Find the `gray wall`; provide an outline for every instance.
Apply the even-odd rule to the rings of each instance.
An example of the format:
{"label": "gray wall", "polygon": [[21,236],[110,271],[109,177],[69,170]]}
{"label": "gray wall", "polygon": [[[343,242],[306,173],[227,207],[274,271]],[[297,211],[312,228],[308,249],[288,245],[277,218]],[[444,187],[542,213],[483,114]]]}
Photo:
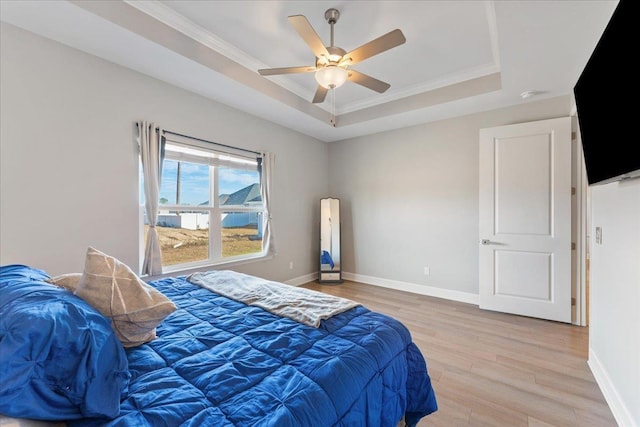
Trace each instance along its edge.
{"label": "gray wall", "polygon": [[[591,187],[591,249],[589,363],[618,421],[621,426],[640,426],[640,178],[632,181],[615,183]],[[602,228],[602,244],[595,243],[595,227]]]}
{"label": "gray wall", "polygon": [[[26,263],[55,274],[82,271],[85,251],[89,245],[117,257],[137,271],[139,263],[138,158],[134,121],[153,120],[168,129],[234,146],[274,152],[276,157],[273,196],[273,223],[276,234],[278,255],[271,260],[243,265],[235,269],[277,280],[286,280],[316,271],[319,199],[327,194],[328,149],[327,144],[135,72],[3,23],[1,28],[0,181],[0,264]],[[295,268],[288,269],[291,260]]]}
{"label": "gray wall", "polygon": [[[479,130],[483,128],[566,116],[570,115],[570,98],[566,96],[387,132],[329,144],[330,194],[342,200],[343,231],[343,271],[384,281],[391,280],[419,286],[427,286],[478,295],[478,200]],[[430,267],[430,276],[424,276],[424,267]]]}

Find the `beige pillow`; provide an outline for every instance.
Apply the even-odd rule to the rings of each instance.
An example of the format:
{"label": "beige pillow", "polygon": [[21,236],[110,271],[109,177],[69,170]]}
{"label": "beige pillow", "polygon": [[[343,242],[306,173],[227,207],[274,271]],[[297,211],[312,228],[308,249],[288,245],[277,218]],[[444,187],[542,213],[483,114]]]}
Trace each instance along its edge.
{"label": "beige pillow", "polygon": [[80,280],[83,273],[68,273],[48,279],[47,282],[66,289],[72,292],[74,292],[78,286]]}
{"label": "beige pillow", "polygon": [[89,246],[87,252],[84,271],[74,293],[85,300],[104,315],[110,318],[117,336],[125,347],[134,347],[150,341],[156,338],[156,326],[160,324],[166,316],[176,310],[176,306],[167,297],[144,282],[127,266],[118,260]]}

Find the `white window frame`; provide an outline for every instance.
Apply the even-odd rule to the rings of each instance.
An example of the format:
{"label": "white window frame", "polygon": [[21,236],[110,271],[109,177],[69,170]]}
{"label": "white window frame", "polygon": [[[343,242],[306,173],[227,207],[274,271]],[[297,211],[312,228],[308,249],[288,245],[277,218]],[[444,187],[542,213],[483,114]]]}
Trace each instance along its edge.
{"label": "white window frame", "polygon": [[[240,212],[258,212],[264,220],[265,207],[263,203],[252,205],[231,205],[227,206],[219,204],[219,173],[220,167],[258,171],[258,163],[256,158],[250,158],[243,154],[222,151],[214,149],[208,144],[185,137],[172,137],[167,137],[165,148],[165,160],[170,160],[209,165],[209,190],[210,194],[208,206],[192,205],[159,204],[159,210],[166,211],[183,211],[209,213],[209,228],[208,259],[178,264],[163,266],[163,274],[209,266],[229,264],[238,264],[248,261],[266,258],[264,243],[260,252],[230,257],[222,257],[222,214]],[[174,151],[178,146],[181,151]],[[261,178],[259,182],[262,186]],[[145,250],[141,246],[141,251]]]}

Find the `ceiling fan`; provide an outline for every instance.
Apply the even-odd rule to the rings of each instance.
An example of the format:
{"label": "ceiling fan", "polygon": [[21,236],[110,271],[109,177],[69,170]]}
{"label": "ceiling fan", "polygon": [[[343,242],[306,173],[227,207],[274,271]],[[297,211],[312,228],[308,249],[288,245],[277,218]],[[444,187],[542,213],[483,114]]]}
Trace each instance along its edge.
{"label": "ceiling fan", "polygon": [[261,69],[257,71],[263,76],[298,73],[305,73],[314,72],[318,86],[312,103],[322,103],[330,89],[334,89],[340,86],[347,80],[380,93],[385,92],[390,86],[389,84],[349,68],[348,67],[378,54],[405,43],[406,40],[401,30],[397,29],[375,39],[349,52],[334,45],[334,24],[339,20],[340,12],[332,7],[325,12],[325,17],[331,28],[331,45],[326,47],[305,16],[301,15],[288,16],[288,20],[311,49],[316,57],[315,66],[306,66],[279,68]]}

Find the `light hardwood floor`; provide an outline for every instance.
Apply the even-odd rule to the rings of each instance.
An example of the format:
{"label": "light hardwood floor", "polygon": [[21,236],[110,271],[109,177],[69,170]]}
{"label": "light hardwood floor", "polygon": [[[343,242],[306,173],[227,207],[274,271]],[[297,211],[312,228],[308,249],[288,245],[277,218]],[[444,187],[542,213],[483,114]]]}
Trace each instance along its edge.
{"label": "light hardwood floor", "polygon": [[480,310],[477,306],[346,281],[340,285],[311,283],[302,286],[358,301],[369,309],[390,315],[405,324],[411,332],[414,341],[424,354],[439,406],[439,411],[422,419],[418,426],[521,426],[536,427],[559,426],[601,427],[617,425],[587,365],[588,341],[588,329],[555,322]]}

